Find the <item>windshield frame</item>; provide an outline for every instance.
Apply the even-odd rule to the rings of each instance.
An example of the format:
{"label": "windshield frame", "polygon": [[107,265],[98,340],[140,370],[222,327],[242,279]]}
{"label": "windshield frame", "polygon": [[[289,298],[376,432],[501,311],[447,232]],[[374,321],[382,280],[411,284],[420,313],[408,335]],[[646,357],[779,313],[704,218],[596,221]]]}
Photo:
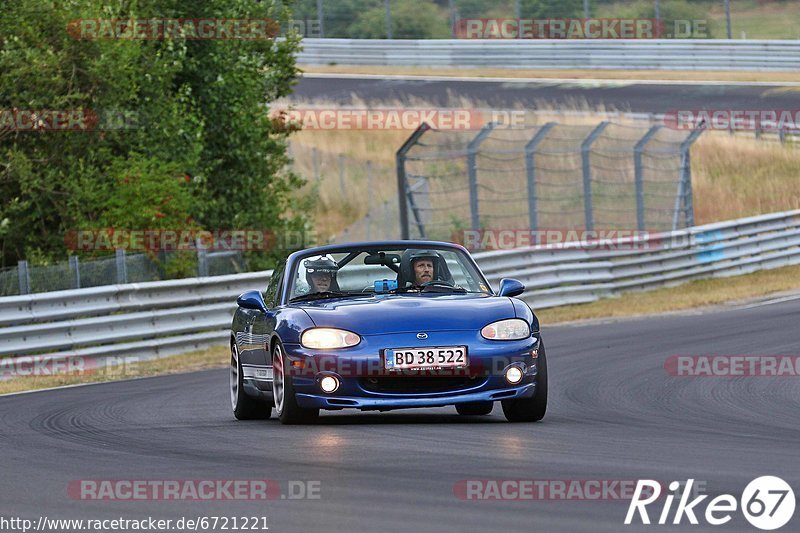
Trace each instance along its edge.
{"label": "windshield frame", "polygon": [[[461,254],[465,261],[471,265],[478,277],[476,281],[486,286],[488,290],[484,295],[493,297],[497,294],[492,287],[468,250],[459,244],[436,241],[400,240],[398,241],[388,241],[340,244],[322,246],[298,251],[293,253],[287,258],[285,272],[296,272],[301,261],[313,256],[338,253],[377,251],[392,248],[420,248],[453,252]],[[293,276],[284,276],[279,305],[289,305],[290,295]],[[374,293],[364,293],[365,297]]]}

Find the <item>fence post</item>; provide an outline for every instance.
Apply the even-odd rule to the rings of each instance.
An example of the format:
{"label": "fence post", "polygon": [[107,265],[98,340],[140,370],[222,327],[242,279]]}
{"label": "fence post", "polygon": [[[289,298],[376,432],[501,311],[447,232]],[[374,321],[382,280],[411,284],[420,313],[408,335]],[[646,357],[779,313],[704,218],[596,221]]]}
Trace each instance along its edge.
{"label": "fence post", "polygon": [[496,126],[497,122],[491,122],[483,127],[469,144],[467,150],[467,166],[469,181],[470,204],[471,222],[471,230],[480,230],[479,207],[476,159],[480,145]]}
{"label": "fence post", "polygon": [[540,143],[555,125],[555,122],[548,122],[541,128],[525,146],[525,159],[527,180],[528,192],[529,220],[530,229],[535,232],[538,228],[538,223],[536,205],[536,194],[535,163],[534,158],[536,149]]}
{"label": "fence post", "polygon": [[69,258],[69,268],[73,271],[74,275],[74,281],[73,288],[77,289],[81,288],[80,269],[79,264],[79,260],[78,256],[71,255]]}
{"label": "fence post", "polygon": [[596,139],[609,124],[609,121],[603,121],[592,131],[582,143],[581,148],[582,158],[584,194],[585,226],[586,231],[592,231],[594,227],[592,201],[591,174],[590,161],[590,152],[591,146]]}
{"label": "fence post", "polygon": [[324,38],[324,27],[323,0],[317,0],[317,13],[319,25],[320,38]]}
{"label": "fence post", "polygon": [[369,159],[366,163],[367,175],[367,205],[370,206],[372,205],[372,180],[373,176],[372,167],[372,163]]}
{"label": "fence post", "polygon": [[319,186],[321,180],[319,160],[319,156],[317,148],[313,146],[312,151],[312,163],[314,175],[317,186]]}
{"label": "fence post", "polygon": [[705,128],[705,123],[701,122],[687,137],[680,145],[680,155],[681,159],[679,184],[676,196],[673,220],[673,231],[677,229],[679,216],[681,211],[679,206],[683,205],[683,214],[686,227],[694,227],[693,197],[691,173],[691,165],[690,150],[691,146],[703,132]]}
{"label": "fence post", "polygon": [[116,262],[117,284],[123,284],[127,283],[128,276],[127,275],[126,255],[124,249],[116,249]]}
{"label": "fence post", "polygon": [[[417,142],[422,135],[431,128],[427,123],[423,123],[413,132],[396,153],[396,165],[398,192],[398,202],[400,222],[401,236],[401,240],[409,240],[410,232],[408,217],[408,205],[409,201],[413,204],[413,198],[409,197],[405,164],[407,155],[409,151]],[[417,223],[422,237],[424,237],[424,228],[417,216]]]}
{"label": "fence post", "polygon": [[198,277],[207,277],[209,273],[207,257],[207,251],[200,238],[196,240],[197,255],[198,267]]}
{"label": "fence post", "polygon": [[20,260],[18,263],[19,295],[29,294],[31,292],[29,271],[28,266],[28,262],[25,260]]}
{"label": "fence post", "polygon": [[634,148],[635,191],[636,195],[637,217],[637,229],[644,232],[645,226],[644,199],[643,172],[642,153],[645,146],[661,127],[660,125],[654,125],[645,134],[636,144]]}
{"label": "fence post", "polygon": [[394,236],[390,237],[391,230],[391,226],[389,208],[389,204],[388,200],[384,202],[383,206],[384,212],[384,233],[383,238],[386,239],[394,238]]}
{"label": "fence post", "polygon": [[339,178],[340,184],[340,189],[342,194],[346,196],[345,170],[345,158],[344,154],[339,154],[338,159]]}
{"label": "fence post", "polygon": [[393,38],[392,33],[392,21],[390,4],[390,0],[385,0],[385,9],[386,25],[386,29],[387,39],[391,40]]}

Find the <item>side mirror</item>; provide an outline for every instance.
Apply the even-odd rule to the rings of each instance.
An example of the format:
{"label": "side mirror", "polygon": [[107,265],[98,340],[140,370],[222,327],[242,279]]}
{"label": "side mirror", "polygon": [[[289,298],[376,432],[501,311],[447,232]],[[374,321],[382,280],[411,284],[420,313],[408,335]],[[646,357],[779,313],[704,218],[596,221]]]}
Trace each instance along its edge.
{"label": "side mirror", "polygon": [[246,309],[257,310],[265,313],[268,311],[266,305],[260,292],[256,290],[250,291],[241,294],[237,299],[237,304],[241,307]]}
{"label": "side mirror", "polygon": [[503,278],[500,283],[499,296],[504,296],[511,297],[516,296],[524,292],[525,287],[519,280],[508,278]]}

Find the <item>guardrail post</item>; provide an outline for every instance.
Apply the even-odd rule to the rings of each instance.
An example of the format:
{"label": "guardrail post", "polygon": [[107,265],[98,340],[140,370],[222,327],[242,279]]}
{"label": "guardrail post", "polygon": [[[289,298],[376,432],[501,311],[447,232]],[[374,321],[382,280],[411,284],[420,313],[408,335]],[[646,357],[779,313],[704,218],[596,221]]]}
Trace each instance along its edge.
{"label": "guardrail post", "polygon": [[472,230],[480,230],[478,191],[476,157],[480,145],[496,126],[496,122],[491,122],[480,130],[473,140],[469,143],[467,151],[467,167],[469,180],[471,227]]}
{"label": "guardrail post", "polygon": [[73,281],[74,279],[73,288],[76,289],[81,288],[80,269],[79,264],[79,260],[78,256],[69,256],[69,267],[73,274]]}
{"label": "guardrail post", "polygon": [[634,148],[635,191],[636,193],[637,217],[637,228],[640,232],[645,230],[644,196],[643,177],[643,172],[642,153],[645,146],[661,127],[659,124],[651,127],[637,143]]}
{"label": "guardrail post", "polygon": [[[414,131],[396,153],[396,165],[398,192],[398,201],[400,222],[401,240],[408,240],[410,237],[410,231],[408,217],[408,205],[409,201],[413,205],[413,197],[410,197],[407,182],[407,178],[405,165],[408,152],[418,141],[421,136],[427,131],[431,129],[430,125],[423,123]],[[421,235],[424,239],[424,228],[418,215],[415,209],[415,218]]]}
{"label": "guardrail post", "polygon": [[125,249],[116,249],[116,262],[117,284],[123,284],[127,283],[127,268],[125,254]]}
{"label": "guardrail post", "polygon": [[581,144],[584,194],[585,226],[586,231],[592,231],[594,227],[592,201],[591,172],[590,163],[590,152],[591,146],[597,138],[610,123],[607,121],[603,121],[593,130]]}
{"label": "guardrail post", "polygon": [[536,206],[537,202],[536,193],[535,166],[534,158],[536,149],[540,143],[547,135],[551,129],[555,126],[556,122],[548,122],[541,128],[525,146],[525,160],[528,191],[529,221],[530,229],[535,232],[538,228],[538,222]]}
{"label": "guardrail post", "polygon": [[29,271],[28,267],[28,263],[26,260],[18,261],[18,269],[19,291],[19,295],[30,294],[31,291]]}
{"label": "guardrail post", "polygon": [[673,220],[673,231],[678,229],[678,222],[681,211],[680,206],[683,205],[683,209],[684,219],[686,227],[694,226],[693,197],[691,173],[691,167],[690,150],[691,146],[703,132],[705,128],[705,123],[701,122],[687,137],[680,145],[680,155],[681,159],[679,184],[676,196]]}

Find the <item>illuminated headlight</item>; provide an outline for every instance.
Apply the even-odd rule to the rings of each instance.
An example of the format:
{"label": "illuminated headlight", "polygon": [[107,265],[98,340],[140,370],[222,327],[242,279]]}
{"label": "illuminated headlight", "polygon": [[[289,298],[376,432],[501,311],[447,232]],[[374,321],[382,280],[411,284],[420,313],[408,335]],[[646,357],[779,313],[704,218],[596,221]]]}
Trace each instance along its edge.
{"label": "illuminated headlight", "polygon": [[506,369],[505,375],[505,379],[511,384],[515,384],[519,383],[522,379],[524,375],[523,371],[520,367],[516,366],[511,366]]}
{"label": "illuminated headlight", "polygon": [[302,334],[301,343],[304,347],[312,349],[330,349],[350,347],[354,346],[360,343],[361,339],[357,334],[344,330],[332,328],[312,328],[307,330]]}
{"label": "illuminated headlight", "polygon": [[320,388],[326,393],[330,393],[334,392],[338,389],[339,385],[339,381],[336,377],[329,375],[325,375],[320,381]]}
{"label": "illuminated headlight", "polygon": [[485,326],[481,331],[481,335],[485,338],[491,340],[518,340],[526,338],[531,334],[528,323],[522,319],[515,318],[498,321]]}

